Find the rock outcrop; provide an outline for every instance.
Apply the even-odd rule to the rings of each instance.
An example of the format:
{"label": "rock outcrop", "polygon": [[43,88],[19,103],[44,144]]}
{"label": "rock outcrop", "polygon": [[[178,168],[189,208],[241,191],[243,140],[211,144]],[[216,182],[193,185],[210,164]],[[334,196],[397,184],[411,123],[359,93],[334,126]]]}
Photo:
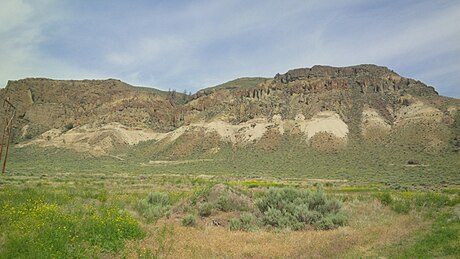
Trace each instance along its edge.
{"label": "rock outcrop", "polygon": [[[21,145],[32,145],[66,147],[99,153],[106,153],[120,145],[135,145],[141,141],[152,140],[159,151],[178,141],[191,149],[198,145],[214,150],[219,150],[219,143],[229,143],[233,145],[255,145],[264,149],[274,149],[285,137],[300,138],[305,144],[321,150],[337,150],[349,144],[367,142],[372,143],[406,145],[430,152],[437,152],[449,149],[456,131],[460,102],[456,99],[439,96],[434,88],[412,79],[405,78],[386,68],[374,65],[360,65],[342,68],[323,66],[290,70],[284,74],[277,74],[273,79],[255,78],[238,79],[219,86],[202,90],[192,96],[171,92],[164,92],[149,88],[134,87],[117,80],[73,80],[67,81],[44,79],[26,79],[9,82],[5,89],[0,90],[0,99],[9,98],[17,107],[17,116],[14,122],[15,141]],[[214,140],[205,146],[194,138],[208,138]],[[133,136],[137,136],[135,141],[129,141]]]}

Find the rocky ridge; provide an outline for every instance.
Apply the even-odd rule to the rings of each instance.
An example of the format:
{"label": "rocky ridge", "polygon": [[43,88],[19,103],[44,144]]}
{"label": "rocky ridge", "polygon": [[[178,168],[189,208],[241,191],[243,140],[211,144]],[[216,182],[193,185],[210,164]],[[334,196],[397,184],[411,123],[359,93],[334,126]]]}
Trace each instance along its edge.
{"label": "rocky ridge", "polygon": [[[386,68],[374,65],[360,65],[342,68],[319,66],[291,70],[284,74],[277,74],[272,80],[263,78],[234,80],[229,84],[202,90],[191,96],[174,92],[163,92],[155,89],[134,87],[117,80],[75,80],[65,81],[45,79],[26,79],[10,82],[0,93],[0,98],[9,98],[17,107],[17,117],[14,123],[15,131],[15,141],[20,146],[33,145],[63,147],[100,155],[109,153],[118,146],[135,145],[144,141],[151,141],[154,150],[170,150],[171,156],[184,156],[194,151],[194,146],[206,144],[204,148],[210,152],[218,152],[220,145],[227,143],[238,146],[254,145],[263,149],[275,149],[282,138],[300,138],[305,144],[324,151],[338,150],[350,144],[365,141],[387,145],[402,144],[428,152],[439,152],[454,149],[458,139],[456,126],[459,115],[460,101],[456,99],[439,96],[434,88],[412,79],[405,78]],[[175,143],[181,143],[181,148],[171,148]]]}

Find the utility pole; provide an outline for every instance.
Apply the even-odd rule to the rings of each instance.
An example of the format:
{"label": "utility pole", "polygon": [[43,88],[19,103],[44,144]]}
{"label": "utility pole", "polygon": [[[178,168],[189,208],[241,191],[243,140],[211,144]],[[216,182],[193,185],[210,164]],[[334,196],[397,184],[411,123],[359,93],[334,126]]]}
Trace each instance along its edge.
{"label": "utility pole", "polygon": [[[2,135],[0,150],[0,161],[3,159],[2,173],[4,174],[6,171],[6,164],[8,156],[9,147],[11,140],[12,131],[13,125],[13,120],[16,112],[16,108],[9,100],[9,98],[6,98],[3,103],[4,111],[4,127]],[[5,144],[5,134],[7,134],[7,138],[5,154],[4,159],[3,156],[3,148]]]}

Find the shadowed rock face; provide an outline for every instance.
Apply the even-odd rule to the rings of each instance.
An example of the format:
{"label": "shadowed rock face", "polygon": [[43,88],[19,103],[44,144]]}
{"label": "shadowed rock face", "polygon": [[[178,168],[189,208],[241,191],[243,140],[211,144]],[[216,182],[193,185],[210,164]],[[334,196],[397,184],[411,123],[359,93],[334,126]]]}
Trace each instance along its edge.
{"label": "shadowed rock face", "polygon": [[[223,142],[250,144],[266,147],[275,147],[270,139],[282,140],[275,134],[300,137],[306,144],[325,150],[345,145],[351,141],[373,141],[380,142],[405,141],[429,150],[434,146],[440,150],[448,148],[451,128],[455,123],[460,105],[458,100],[439,96],[434,89],[418,81],[402,77],[387,68],[374,65],[360,65],[340,68],[325,66],[319,66],[291,70],[284,74],[277,74],[273,79],[253,78],[237,79],[223,85],[203,90],[192,96],[171,92],[164,92],[149,88],[134,87],[117,80],[76,80],[26,79],[9,82],[5,89],[0,89],[0,98],[8,98],[17,106],[17,117],[14,123],[15,131],[15,141],[47,146],[53,145],[62,147],[73,140],[76,132],[69,129],[79,130],[78,146],[97,146],[98,139],[111,142],[97,149],[107,151],[111,147],[125,143],[132,144],[125,136],[150,136],[144,139],[155,139],[162,143],[179,141],[182,135],[191,135],[203,138],[210,134]],[[91,137],[86,138],[83,132],[91,132]],[[107,138],[107,132],[117,137]],[[216,149],[218,145],[213,141],[212,149]],[[98,136],[99,128],[104,135]],[[138,134],[130,130],[139,130]]]}

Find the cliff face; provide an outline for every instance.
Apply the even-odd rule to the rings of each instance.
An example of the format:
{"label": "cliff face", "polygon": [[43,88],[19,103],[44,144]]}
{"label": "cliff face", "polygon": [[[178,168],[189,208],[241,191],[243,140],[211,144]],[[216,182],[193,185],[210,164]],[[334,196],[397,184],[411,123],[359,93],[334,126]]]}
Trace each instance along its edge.
{"label": "cliff face", "polygon": [[360,65],[341,68],[321,66],[291,70],[284,74],[277,74],[273,79],[249,78],[235,80],[221,86],[202,90],[192,96],[143,88],[133,87],[117,80],[103,80],[63,81],[44,79],[27,79],[9,82],[5,89],[0,90],[0,98],[8,98],[17,108],[17,117],[14,123],[16,141],[26,145],[31,144],[70,147],[76,143],[80,146],[87,146],[82,151],[91,151],[93,146],[105,143],[97,149],[103,153],[118,145],[137,143],[146,140],[155,140],[153,151],[168,149],[174,155],[174,143],[182,143],[181,152],[187,154],[183,147],[201,145],[205,144],[195,139],[201,138],[212,144],[205,145],[209,152],[216,152],[220,144],[225,142],[274,149],[281,136],[298,137],[308,145],[323,150],[338,149],[352,142],[367,141],[381,143],[403,143],[429,152],[449,149],[457,133],[459,100],[439,96],[434,89],[418,81],[402,77],[387,68],[373,65]]}
{"label": "cliff face", "polygon": [[[175,102],[165,97],[166,93],[161,94],[160,92],[146,88],[136,88],[117,80],[78,80],[64,81],[45,79],[25,79],[16,81],[10,81],[6,87],[0,91],[1,99],[8,97],[17,108],[17,117],[15,121],[15,127],[20,129],[26,126],[43,130],[54,128],[60,128],[71,125],[75,126],[94,123],[101,124],[112,122],[117,122],[130,127],[146,127],[162,131],[174,129],[173,120]],[[29,132],[33,138],[34,132]]]}
{"label": "cliff face", "polygon": [[340,68],[317,66],[310,68],[291,70],[284,74],[277,74],[273,80],[269,80],[250,88],[215,91],[209,96],[202,96],[188,104],[191,110],[203,111],[211,109],[215,112],[223,112],[230,109],[226,106],[233,106],[233,110],[226,113],[237,122],[260,116],[270,116],[274,114],[280,114],[286,118],[293,118],[299,113],[312,117],[317,111],[332,110],[337,112],[348,121],[352,119],[351,112],[366,103],[372,106],[376,106],[388,120],[393,120],[386,106],[397,106],[402,96],[411,96],[424,97],[437,96],[436,90],[422,83],[411,79],[404,78],[386,68],[373,65],[360,65],[360,66]]}
{"label": "cliff face", "polygon": [[411,79],[404,78],[387,68],[374,65],[361,65],[350,67],[338,68],[326,66],[315,66],[311,68],[296,69],[288,71],[286,74],[274,76],[276,81],[286,84],[297,81],[307,81],[312,78],[324,79],[324,83],[323,87],[317,84],[316,87],[312,86],[305,89],[310,91],[313,89],[319,90],[321,89],[326,90],[339,87],[339,84],[335,83],[335,79],[340,78],[348,82],[341,87],[353,87],[358,89],[363,94],[371,92],[389,94],[396,92],[404,94],[406,93],[420,95],[432,95],[437,94],[433,87],[429,87],[422,83]]}

